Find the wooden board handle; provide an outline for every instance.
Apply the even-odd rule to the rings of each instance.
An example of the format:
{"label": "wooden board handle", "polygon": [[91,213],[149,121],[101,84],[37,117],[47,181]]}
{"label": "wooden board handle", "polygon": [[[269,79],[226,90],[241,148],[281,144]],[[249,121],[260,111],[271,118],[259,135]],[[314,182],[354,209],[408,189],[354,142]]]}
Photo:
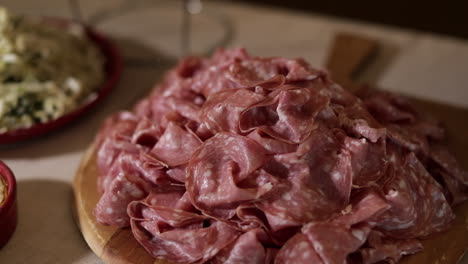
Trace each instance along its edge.
{"label": "wooden board handle", "polygon": [[357,73],[362,70],[369,61],[376,55],[378,48],[378,42],[374,39],[349,33],[340,33],[335,36],[326,61],[326,67],[331,73],[332,79],[343,86],[351,89],[356,86],[354,80]]}

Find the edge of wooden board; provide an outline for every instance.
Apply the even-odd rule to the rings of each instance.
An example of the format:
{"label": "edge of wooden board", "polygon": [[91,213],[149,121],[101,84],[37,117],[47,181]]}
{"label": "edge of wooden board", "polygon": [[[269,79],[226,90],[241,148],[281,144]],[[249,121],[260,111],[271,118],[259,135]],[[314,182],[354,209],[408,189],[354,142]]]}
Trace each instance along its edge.
{"label": "edge of wooden board", "polygon": [[94,253],[106,263],[128,264],[132,263],[139,264],[168,264],[168,262],[155,259],[147,253],[145,249],[137,242],[129,228],[120,228],[104,225],[97,222],[93,213],[94,208],[99,199],[99,194],[97,190],[97,179],[98,171],[96,161],[96,153],[94,145],[90,145],[83,157],[73,183],[74,199],[74,207],[77,223],[82,234],[85,240]]}

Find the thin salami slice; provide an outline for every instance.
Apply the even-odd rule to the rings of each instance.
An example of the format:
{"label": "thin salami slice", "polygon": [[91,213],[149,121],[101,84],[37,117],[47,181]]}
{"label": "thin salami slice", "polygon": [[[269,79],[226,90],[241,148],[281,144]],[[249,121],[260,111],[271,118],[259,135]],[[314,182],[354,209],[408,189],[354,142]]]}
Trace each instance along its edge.
{"label": "thin salami slice", "polygon": [[342,140],[344,136],[340,131],[333,132],[329,131],[325,132],[314,133],[304,143],[300,144],[297,152],[288,154],[276,155],[275,159],[286,167],[288,171],[287,178],[291,185],[290,189],[286,190],[279,196],[274,199],[259,203],[259,207],[267,214],[271,228],[277,230],[294,225],[300,225],[315,220],[323,220],[342,210],[349,201],[349,197],[351,189],[352,173],[351,161],[349,152],[343,147]]}
{"label": "thin salami slice", "polygon": [[392,263],[397,263],[402,256],[416,253],[423,249],[423,247],[419,241],[415,239],[394,239],[386,237],[381,233],[377,231],[372,231],[369,235],[367,245],[359,250],[362,260],[362,264],[369,264],[378,263],[381,261]]}
{"label": "thin salami slice", "polygon": [[436,168],[439,168],[435,170],[434,169],[434,173],[438,173],[442,178],[443,183],[447,189],[450,194],[449,198],[453,204],[458,204],[468,199],[468,173],[464,170],[453,156],[447,150],[440,146],[434,146],[431,150],[430,156],[432,161],[436,164]]}
{"label": "thin salami slice", "polygon": [[385,175],[388,163],[387,158],[385,140],[379,140],[376,144],[366,140],[365,138],[357,139],[346,137],[344,141],[345,146],[350,151],[351,157],[351,161],[353,172],[353,186],[358,187],[372,185]]}
{"label": "thin salami slice", "polygon": [[170,122],[168,126],[164,133],[151,151],[152,154],[158,159],[162,161],[169,166],[175,166],[187,163],[190,159],[191,155],[200,144],[200,140],[174,123]]}
{"label": "thin salami slice", "polygon": [[129,225],[129,217],[127,214],[127,205],[132,201],[143,199],[147,196],[151,189],[151,184],[144,180],[131,164],[132,160],[135,157],[130,155],[119,160],[119,167],[120,167],[118,175],[114,178],[112,180],[99,200],[94,211],[97,220],[101,223],[109,225],[115,225],[121,227]]}
{"label": "thin salami slice", "polygon": [[413,153],[409,153],[403,161],[396,161],[396,165],[395,175],[392,182],[386,188],[386,198],[391,207],[388,211],[381,215],[378,221],[378,227],[385,232],[386,235],[397,238],[411,238],[428,236],[430,233],[443,231],[455,217],[442,191],[441,187],[431,176],[426,170]]}
{"label": "thin salami slice", "polygon": [[209,263],[216,264],[267,264],[266,259],[266,250],[261,242],[263,240],[268,236],[264,233],[266,232],[261,229],[252,229],[239,236],[237,240],[229,246],[225,248],[216,255]]}
{"label": "thin salami slice", "polygon": [[135,202],[129,206],[129,214],[132,219],[131,224],[135,237],[146,249],[148,252],[156,258],[165,259],[177,263],[203,263],[212,258],[220,251],[237,239],[239,233],[229,225],[217,220],[208,227],[203,227],[203,223],[207,218],[200,215],[166,207],[148,207],[147,205]]}
{"label": "thin salami slice", "polygon": [[212,94],[204,105],[201,111],[201,118],[203,123],[212,133],[223,132],[228,132],[239,133],[239,117],[242,111],[243,111],[252,105],[264,99],[265,97],[249,90],[241,89],[236,89],[234,90],[228,90]]}
{"label": "thin salami slice", "polygon": [[254,173],[257,169],[267,162],[269,158],[266,151],[254,141],[245,137],[233,134],[220,133],[208,140],[194,153],[187,169],[186,182],[186,186],[192,201],[197,208],[207,214],[223,217],[232,217],[235,207],[243,202],[252,201],[259,199],[264,195],[273,189],[275,181],[274,177],[265,173]]}
{"label": "thin salami slice", "polygon": [[287,88],[280,90],[273,99],[269,98],[251,107],[242,113],[240,120],[240,127],[241,131],[246,132],[258,128],[273,137],[288,142],[295,143],[299,143],[305,140],[310,134],[315,127],[314,120],[318,113],[328,105],[329,99],[318,91],[313,89],[297,89],[293,86],[288,86]]}

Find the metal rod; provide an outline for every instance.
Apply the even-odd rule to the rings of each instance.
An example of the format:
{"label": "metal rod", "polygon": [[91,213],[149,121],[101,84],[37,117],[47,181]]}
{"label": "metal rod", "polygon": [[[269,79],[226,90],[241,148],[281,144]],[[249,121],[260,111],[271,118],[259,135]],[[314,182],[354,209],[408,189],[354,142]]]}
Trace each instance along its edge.
{"label": "metal rod", "polygon": [[183,0],[182,5],[182,15],[181,36],[181,57],[183,57],[189,55],[191,51],[190,38],[191,40],[191,15],[188,9],[188,5],[189,5],[191,0]]}
{"label": "metal rod", "polygon": [[74,20],[78,22],[83,23],[83,17],[79,0],[69,0],[69,2],[72,14]]}

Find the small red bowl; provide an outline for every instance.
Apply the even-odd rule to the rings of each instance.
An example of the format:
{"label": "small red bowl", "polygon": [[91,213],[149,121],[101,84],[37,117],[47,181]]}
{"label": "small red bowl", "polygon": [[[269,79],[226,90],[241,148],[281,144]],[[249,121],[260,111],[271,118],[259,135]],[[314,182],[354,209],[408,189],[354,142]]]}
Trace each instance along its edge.
{"label": "small red bowl", "polygon": [[[24,128],[8,131],[4,133],[0,133],[0,145],[6,144],[10,144],[36,137],[58,129],[72,122],[88,112],[103,100],[111,91],[116,85],[122,73],[122,61],[120,53],[116,46],[107,38],[90,27],[82,25],[86,35],[99,49],[102,53],[106,61],[104,66],[105,76],[105,80],[95,93],[93,96],[91,96],[75,109],[68,113],[54,120],[44,123],[36,124],[29,128]],[[69,26],[74,22],[59,18],[53,18],[47,17],[43,19],[45,23],[66,29]]]}
{"label": "small red bowl", "polygon": [[13,234],[16,228],[17,224],[17,210],[16,187],[16,181],[14,176],[11,170],[0,160],[0,177],[2,178],[3,182],[7,184],[7,192],[6,196],[2,202],[0,202],[0,249],[9,241]]}

